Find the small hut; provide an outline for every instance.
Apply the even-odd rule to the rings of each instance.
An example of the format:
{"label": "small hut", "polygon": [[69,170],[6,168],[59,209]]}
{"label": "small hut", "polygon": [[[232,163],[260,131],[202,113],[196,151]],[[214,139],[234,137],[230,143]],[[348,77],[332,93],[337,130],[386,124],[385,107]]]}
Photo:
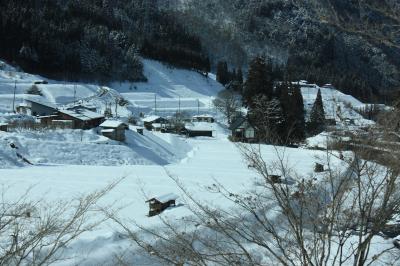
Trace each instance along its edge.
{"label": "small hut", "polygon": [[124,141],[125,139],[125,130],[129,128],[127,124],[120,121],[112,120],[106,120],[106,121],[101,124],[100,124],[102,135],[114,140],[119,141]]}
{"label": "small hut", "polygon": [[172,193],[168,194],[166,194],[161,196],[152,198],[146,201],[146,203],[149,203],[149,217],[157,215],[169,207],[174,206],[176,206],[176,200],[178,196]]}
{"label": "small hut", "polygon": [[320,164],[321,163],[316,163],[314,167],[314,172],[319,173],[324,172],[324,165]]}
{"label": "small hut", "polygon": [[7,132],[8,130],[8,124],[6,123],[0,123],[0,131],[3,131]]}

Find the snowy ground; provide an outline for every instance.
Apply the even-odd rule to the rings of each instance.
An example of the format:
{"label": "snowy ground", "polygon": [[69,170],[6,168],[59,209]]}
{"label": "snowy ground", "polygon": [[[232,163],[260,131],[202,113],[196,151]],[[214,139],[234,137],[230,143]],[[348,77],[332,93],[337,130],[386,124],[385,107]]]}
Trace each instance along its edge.
{"label": "snowy ground", "polygon": [[[143,225],[157,225],[161,222],[157,217],[147,218],[148,206],[145,201],[148,197],[169,193],[182,194],[170,176],[178,178],[196,198],[228,207],[229,203],[214,193],[209,192],[206,187],[218,182],[233,192],[239,192],[251,188],[257,176],[244,161],[238,147],[227,140],[229,132],[219,124],[214,138],[201,138],[187,139],[179,136],[145,131],[143,136],[135,132],[135,127],[127,132],[127,140],[123,143],[113,141],[101,136],[94,130],[58,130],[42,132],[23,131],[11,133],[0,132],[0,183],[4,186],[10,186],[7,196],[16,198],[33,185],[30,196],[33,200],[45,196],[45,200],[50,202],[62,199],[71,199],[80,194],[87,193],[104,187],[112,181],[124,177],[120,184],[103,199],[101,204],[107,205],[117,201],[124,206],[120,213],[121,217],[134,220]],[[81,84],[65,84],[61,82],[49,80],[49,84],[37,86],[42,90],[44,99],[55,104],[66,104],[74,100],[74,91],[76,91],[76,99],[95,105],[101,110],[118,97],[122,96],[130,102],[129,107],[119,109],[119,115],[126,116],[131,113],[145,112],[147,114],[172,114],[180,108],[191,113],[214,113],[211,103],[213,98],[223,88],[212,78],[207,78],[195,72],[173,69],[153,60],[144,60],[145,74],[150,81],[146,83],[118,83],[110,84],[110,88],[102,89],[95,85]],[[85,235],[70,247],[67,255],[77,258],[67,264],[80,264],[82,258],[87,257],[86,265],[94,265],[110,258],[113,252],[117,252],[129,245],[126,241],[117,237],[117,230],[115,225],[108,223],[94,231]],[[44,80],[41,77],[20,72],[10,66],[4,65],[0,70],[0,121],[10,119],[14,87],[16,81],[16,100],[17,104],[27,97],[26,90],[37,80]],[[340,123],[347,118],[355,119],[356,125],[371,124],[352,111],[346,103],[350,103],[356,108],[364,105],[352,97],[330,89],[322,89],[322,95],[327,113]],[[324,152],[315,150],[287,148],[279,151],[285,153],[285,159],[293,170],[305,177],[312,175],[314,164],[319,158],[325,156]],[[190,213],[184,205],[167,210],[164,214],[166,218],[179,220]],[[308,111],[316,96],[318,88],[302,88],[306,111]],[[277,159],[275,147],[263,145],[262,150],[265,161],[270,162]],[[322,135],[309,140],[309,146],[318,146],[326,138]],[[32,162],[33,166],[28,165],[16,156],[17,152]],[[15,145],[19,149],[12,149],[11,144]],[[182,203],[182,196],[178,203]]]}

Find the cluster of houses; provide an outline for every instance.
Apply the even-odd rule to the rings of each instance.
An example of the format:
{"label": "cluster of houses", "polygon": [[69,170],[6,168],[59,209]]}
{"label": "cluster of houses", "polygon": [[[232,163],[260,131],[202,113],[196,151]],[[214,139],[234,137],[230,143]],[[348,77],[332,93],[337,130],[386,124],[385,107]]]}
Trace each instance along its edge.
{"label": "cluster of houses", "polygon": [[[120,121],[110,120],[106,120],[105,116],[97,111],[95,106],[82,104],[60,107],[45,101],[34,98],[32,99],[27,99],[22,103],[18,105],[16,109],[18,113],[34,116],[40,121],[40,125],[44,127],[79,129],[83,129],[100,128],[102,135],[114,140],[121,141],[125,141],[125,131],[129,128],[128,124]],[[143,128],[137,128],[138,133],[143,134],[144,128],[150,131],[156,131],[181,134],[190,137],[195,137],[199,136],[212,137],[216,136],[216,130],[215,119],[210,115],[196,115],[183,121],[170,117],[165,118],[160,116],[150,116],[142,118]],[[7,125],[0,125],[0,130]]]}

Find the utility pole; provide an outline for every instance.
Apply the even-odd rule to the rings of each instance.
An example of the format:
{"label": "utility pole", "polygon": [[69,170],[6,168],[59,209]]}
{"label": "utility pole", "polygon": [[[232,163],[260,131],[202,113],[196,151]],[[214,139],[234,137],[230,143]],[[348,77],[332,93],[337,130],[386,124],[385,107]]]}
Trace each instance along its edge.
{"label": "utility pole", "polygon": [[74,84],[74,104],[76,104],[76,84]]}
{"label": "utility pole", "polygon": [[181,110],[181,102],[180,97],[179,95],[178,106],[178,113],[180,116]]}
{"label": "utility pole", "polygon": [[154,94],[154,110],[156,116],[157,114],[157,103],[156,94]]}
{"label": "utility pole", "polygon": [[200,110],[200,106],[199,99],[197,99],[198,110],[197,114],[199,115]]}
{"label": "utility pole", "polygon": [[15,106],[16,92],[16,81],[15,79],[14,90],[13,95],[13,99],[12,112],[15,113]]}
{"label": "utility pole", "polygon": [[118,104],[118,98],[116,98],[115,103],[115,116],[117,117],[118,116],[117,112]]}

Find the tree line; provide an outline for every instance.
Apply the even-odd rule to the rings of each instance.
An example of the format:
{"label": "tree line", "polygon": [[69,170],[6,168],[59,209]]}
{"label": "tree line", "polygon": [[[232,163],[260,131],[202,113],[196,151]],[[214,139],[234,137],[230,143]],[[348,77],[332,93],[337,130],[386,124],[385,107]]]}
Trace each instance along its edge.
{"label": "tree line", "polygon": [[0,26],[0,57],[17,64],[27,71],[41,74],[60,79],[87,79],[144,81],[143,66],[140,59],[140,55],[164,61],[176,66],[184,67],[208,72],[210,63],[207,56],[202,53],[202,47],[198,38],[190,33],[182,26],[176,22],[175,18],[158,9],[155,1],[136,0],[126,1],[118,0],[114,1],[106,0],[71,0],[63,1],[41,0],[13,1],[0,0],[0,15],[2,19]]}
{"label": "tree line", "polygon": [[248,109],[247,118],[252,125],[256,128],[258,141],[276,144],[292,144],[301,142],[305,139],[306,135],[316,135],[323,131],[325,127],[325,113],[321,93],[319,90],[308,119],[305,114],[303,99],[299,85],[291,82],[287,70],[273,64],[262,56],[257,56],[250,62],[247,79],[244,83],[241,69],[237,70],[229,70],[226,62],[219,62],[217,66],[217,80],[225,86],[226,90],[220,93],[214,103],[227,117],[229,123],[234,123],[235,109],[237,113],[240,108],[237,103],[239,94],[242,99],[243,105]]}

